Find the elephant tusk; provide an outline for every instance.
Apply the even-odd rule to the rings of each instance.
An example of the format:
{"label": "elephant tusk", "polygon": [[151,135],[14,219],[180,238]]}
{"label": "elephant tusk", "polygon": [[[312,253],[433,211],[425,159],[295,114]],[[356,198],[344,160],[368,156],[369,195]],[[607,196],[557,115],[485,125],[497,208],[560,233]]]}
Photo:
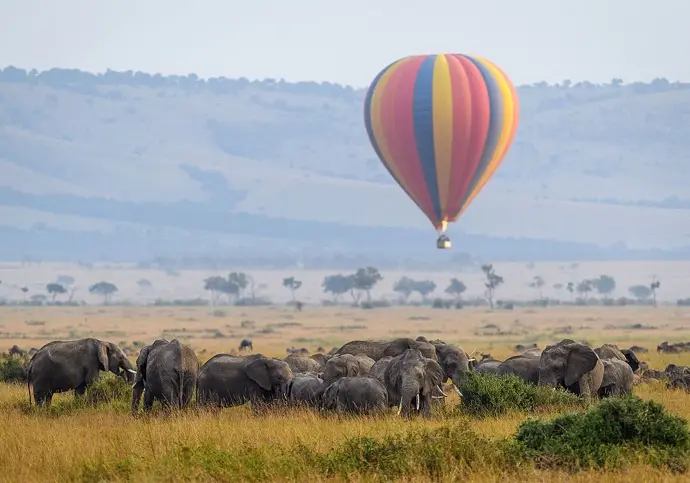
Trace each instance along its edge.
{"label": "elephant tusk", "polygon": [[453,386],[455,390],[460,397],[463,397],[463,394],[462,393],[457,386],[453,383]]}
{"label": "elephant tusk", "polygon": [[126,369],[127,371],[133,374],[134,374],[138,373],[134,370],[130,369]]}
{"label": "elephant tusk", "polygon": [[403,399],[401,396],[400,402],[397,413],[397,415],[401,415],[400,414],[402,410],[403,400]]}
{"label": "elephant tusk", "polygon": [[437,388],[442,395],[442,397],[448,397],[448,396],[443,390],[441,386],[439,386],[441,385],[437,386]]}
{"label": "elephant tusk", "polygon": [[432,399],[444,399],[445,396],[432,396]]}
{"label": "elephant tusk", "polygon": [[468,358],[468,362],[476,362],[476,358],[470,358],[469,360]]}
{"label": "elephant tusk", "polygon": [[420,407],[420,398],[419,394],[417,394],[415,400],[416,398],[416,410],[419,411]]}

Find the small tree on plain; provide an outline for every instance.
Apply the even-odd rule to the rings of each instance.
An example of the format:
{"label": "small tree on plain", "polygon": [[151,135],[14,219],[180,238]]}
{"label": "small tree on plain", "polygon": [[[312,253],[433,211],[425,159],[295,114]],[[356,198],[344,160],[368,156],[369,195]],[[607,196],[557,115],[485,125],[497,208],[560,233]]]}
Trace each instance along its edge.
{"label": "small tree on plain", "polygon": [[481,269],[484,273],[486,278],[485,287],[485,296],[490,305],[490,307],[493,311],[494,305],[494,294],[497,287],[504,283],[503,277],[497,274],[494,269],[492,264],[481,265]]}
{"label": "small tree on plain", "polygon": [[283,286],[289,289],[291,293],[292,300],[294,303],[295,299],[295,291],[299,289],[302,285],[301,281],[295,279],[295,277],[289,277],[283,279]]}
{"label": "small tree on plain", "polygon": [[383,277],[380,273],[379,270],[374,267],[369,266],[367,267],[358,269],[354,276],[354,285],[357,290],[361,292],[365,292],[367,295],[367,301],[371,303],[371,291],[377,283],[383,279]]}
{"label": "small tree on plain", "polygon": [[448,286],[445,290],[445,293],[454,296],[457,300],[461,300],[463,294],[467,289],[466,285],[463,282],[456,278],[452,278]]}
{"label": "small tree on plain", "polygon": [[415,281],[410,278],[404,276],[393,284],[393,291],[402,295],[406,304],[411,295],[415,289]]}
{"label": "small tree on plain", "polygon": [[49,283],[46,287],[46,291],[52,296],[52,300],[54,304],[56,296],[64,294],[68,291],[67,290],[64,286],[58,283]]}
{"label": "small tree on plain", "polygon": [[418,281],[414,282],[413,289],[420,294],[423,300],[426,301],[428,296],[436,290],[437,286],[435,282],[428,280]]}
{"label": "small tree on plain", "polygon": [[540,276],[538,275],[533,277],[533,280],[529,283],[529,287],[536,289],[538,292],[540,300],[541,299],[543,299],[543,288],[545,284],[545,280]]}
{"label": "small tree on plain", "polygon": [[645,285],[636,285],[630,287],[628,291],[634,297],[640,302],[643,302],[649,299],[652,295],[652,290],[649,286]]}
{"label": "small tree on plain", "polygon": [[238,297],[242,297],[243,294],[249,283],[249,277],[243,272],[231,272],[228,277],[228,281],[238,287],[238,294],[237,292]]}
{"label": "small tree on plain", "polygon": [[597,278],[592,280],[592,284],[599,294],[606,300],[615,289],[616,287],[616,282],[614,278],[608,275],[602,275]]}
{"label": "small tree on plain", "polygon": [[659,289],[660,285],[660,281],[654,279],[650,285],[650,289],[652,293],[653,301],[653,306],[656,307],[657,305],[657,300],[656,293],[657,289]]}
{"label": "small tree on plain", "polygon": [[102,296],[105,304],[109,303],[112,297],[112,295],[118,291],[118,287],[114,284],[109,282],[102,281],[89,287],[89,292],[95,294]]}
{"label": "small tree on plain", "polygon": [[578,283],[577,288],[577,292],[582,295],[583,300],[587,300],[589,294],[593,289],[593,287],[592,280],[588,279],[585,279]]}
{"label": "small tree on plain", "polygon": [[576,288],[574,283],[572,282],[568,282],[566,286],[566,290],[569,292],[570,296],[570,300],[572,301],[573,295],[575,291]]}
{"label": "small tree on plain", "polygon": [[324,292],[332,294],[335,302],[339,304],[340,296],[354,289],[353,277],[340,274],[336,274],[334,275],[326,276],[321,285]]}

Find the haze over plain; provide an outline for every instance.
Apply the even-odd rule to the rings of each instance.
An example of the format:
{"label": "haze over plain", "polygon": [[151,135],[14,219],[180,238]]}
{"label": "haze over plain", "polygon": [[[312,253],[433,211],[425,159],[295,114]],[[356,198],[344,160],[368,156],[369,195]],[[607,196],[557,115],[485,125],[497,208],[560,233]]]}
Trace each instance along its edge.
{"label": "haze over plain", "polygon": [[[433,245],[433,230],[376,159],[362,124],[363,89],[379,70],[395,58],[415,53],[456,51],[486,56],[504,69],[518,87],[522,121],[514,145],[497,174],[459,222],[449,229],[463,251],[495,258],[639,258],[648,255],[627,249],[666,250],[662,257],[690,257],[690,210],[687,127],[690,115],[690,65],[681,61],[690,39],[685,23],[690,7],[683,1],[580,3],[568,5],[545,2],[435,2],[433,6],[409,2],[350,2],[345,6],[307,0],[294,4],[272,1],[246,3],[159,1],[116,3],[70,1],[0,2],[0,64],[26,69],[26,76],[4,70],[0,82],[0,229],[6,258],[37,257],[134,260],[153,257],[254,251],[257,243],[268,251],[330,256],[335,253],[427,255]],[[89,72],[132,71],[129,75],[90,77],[69,71],[31,77],[30,69],[78,69]],[[196,80],[219,76],[246,80],[215,83]],[[179,76],[164,79],[135,73]]]}

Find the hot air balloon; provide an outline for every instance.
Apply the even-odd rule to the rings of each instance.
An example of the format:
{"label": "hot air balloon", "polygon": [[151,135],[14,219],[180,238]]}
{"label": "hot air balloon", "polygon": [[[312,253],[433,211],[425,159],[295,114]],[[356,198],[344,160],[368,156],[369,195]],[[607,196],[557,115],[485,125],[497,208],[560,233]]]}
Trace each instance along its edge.
{"label": "hot air balloon", "polygon": [[502,70],[484,58],[461,54],[410,55],[391,63],[375,77],[366,94],[364,109],[365,126],[371,143],[379,158],[394,179],[427,217],[439,233],[437,248],[451,248],[450,238],[444,233],[448,223],[456,221],[472,202],[501,164],[514,138],[518,123],[519,103],[514,86]]}

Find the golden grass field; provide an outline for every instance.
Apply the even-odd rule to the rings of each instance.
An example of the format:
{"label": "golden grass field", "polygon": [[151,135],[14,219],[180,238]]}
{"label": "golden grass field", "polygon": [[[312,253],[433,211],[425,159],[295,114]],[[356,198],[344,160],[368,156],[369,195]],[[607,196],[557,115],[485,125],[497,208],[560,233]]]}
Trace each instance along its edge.
{"label": "golden grass field", "polygon": [[[513,354],[514,344],[536,342],[540,347],[563,338],[586,339],[595,346],[608,341],[626,347],[635,344],[651,349],[641,357],[653,368],[662,369],[669,363],[690,364],[690,354],[657,354],[656,345],[663,340],[671,342],[690,340],[690,307],[567,307],[490,312],[486,309],[436,310],[429,307],[399,307],[365,310],[348,307],[307,307],[302,313],[286,306],[239,308],[235,307],[213,308],[90,307],[0,307],[1,351],[16,343],[23,348],[38,347],[50,340],[93,336],[118,342],[151,341],[158,337],[179,338],[192,346],[203,361],[215,353],[236,349],[241,337],[252,336],[255,352],[284,358],[286,347],[331,348],[350,340],[424,335],[460,345],[468,352],[489,352],[500,359]],[[265,455],[300,444],[323,453],[349,437],[367,435],[381,437],[415,428],[428,428],[451,424],[465,425],[480,435],[493,439],[510,436],[528,414],[514,413],[501,418],[473,419],[448,410],[430,420],[402,421],[393,413],[379,418],[326,417],[310,411],[295,410],[256,416],[246,406],[226,409],[215,415],[191,409],[179,414],[133,418],[125,408],[112,406],[84,408],[54,413],[27,410],[27,387],[0,384],[0,481],[238,481],[229,470],[227,459],[240,458],[249,446]],[[664,469],[635,464],[621,470],[572,473],[523,467],[516,473],[509,473],[497,462],[461,467],[438,478],[444,481],[615,481],[636,482],[688,481],[689,475],[676,475]],[[672,413],[690,419],[690,394],[667,390],[657,383],[635,386],[635,395],[661,402]],[[323,481],[323,474],[309,473],[295,477],[291,469],[278,466],[266,468],[255,481]],[[510,334],[495,336],[475,336],[475,329],[491,322]],[[69,393],[55,396],[53,405],[69,404],[73,396]],[[622,328],[636,322],[656,327],[647,331]],[[428,481],[428,475],[411,473],[403,481]],[[222,452],[198,462],[196,457],[209,449]],[[446,404],[447,408],[459,403],[453,392]],[[572,334],[557,333],[564,326],[572,327]],[[242,321],[254,321],[253,328],[242,328]],[[354,482],[368,479],[353,477]]]}

